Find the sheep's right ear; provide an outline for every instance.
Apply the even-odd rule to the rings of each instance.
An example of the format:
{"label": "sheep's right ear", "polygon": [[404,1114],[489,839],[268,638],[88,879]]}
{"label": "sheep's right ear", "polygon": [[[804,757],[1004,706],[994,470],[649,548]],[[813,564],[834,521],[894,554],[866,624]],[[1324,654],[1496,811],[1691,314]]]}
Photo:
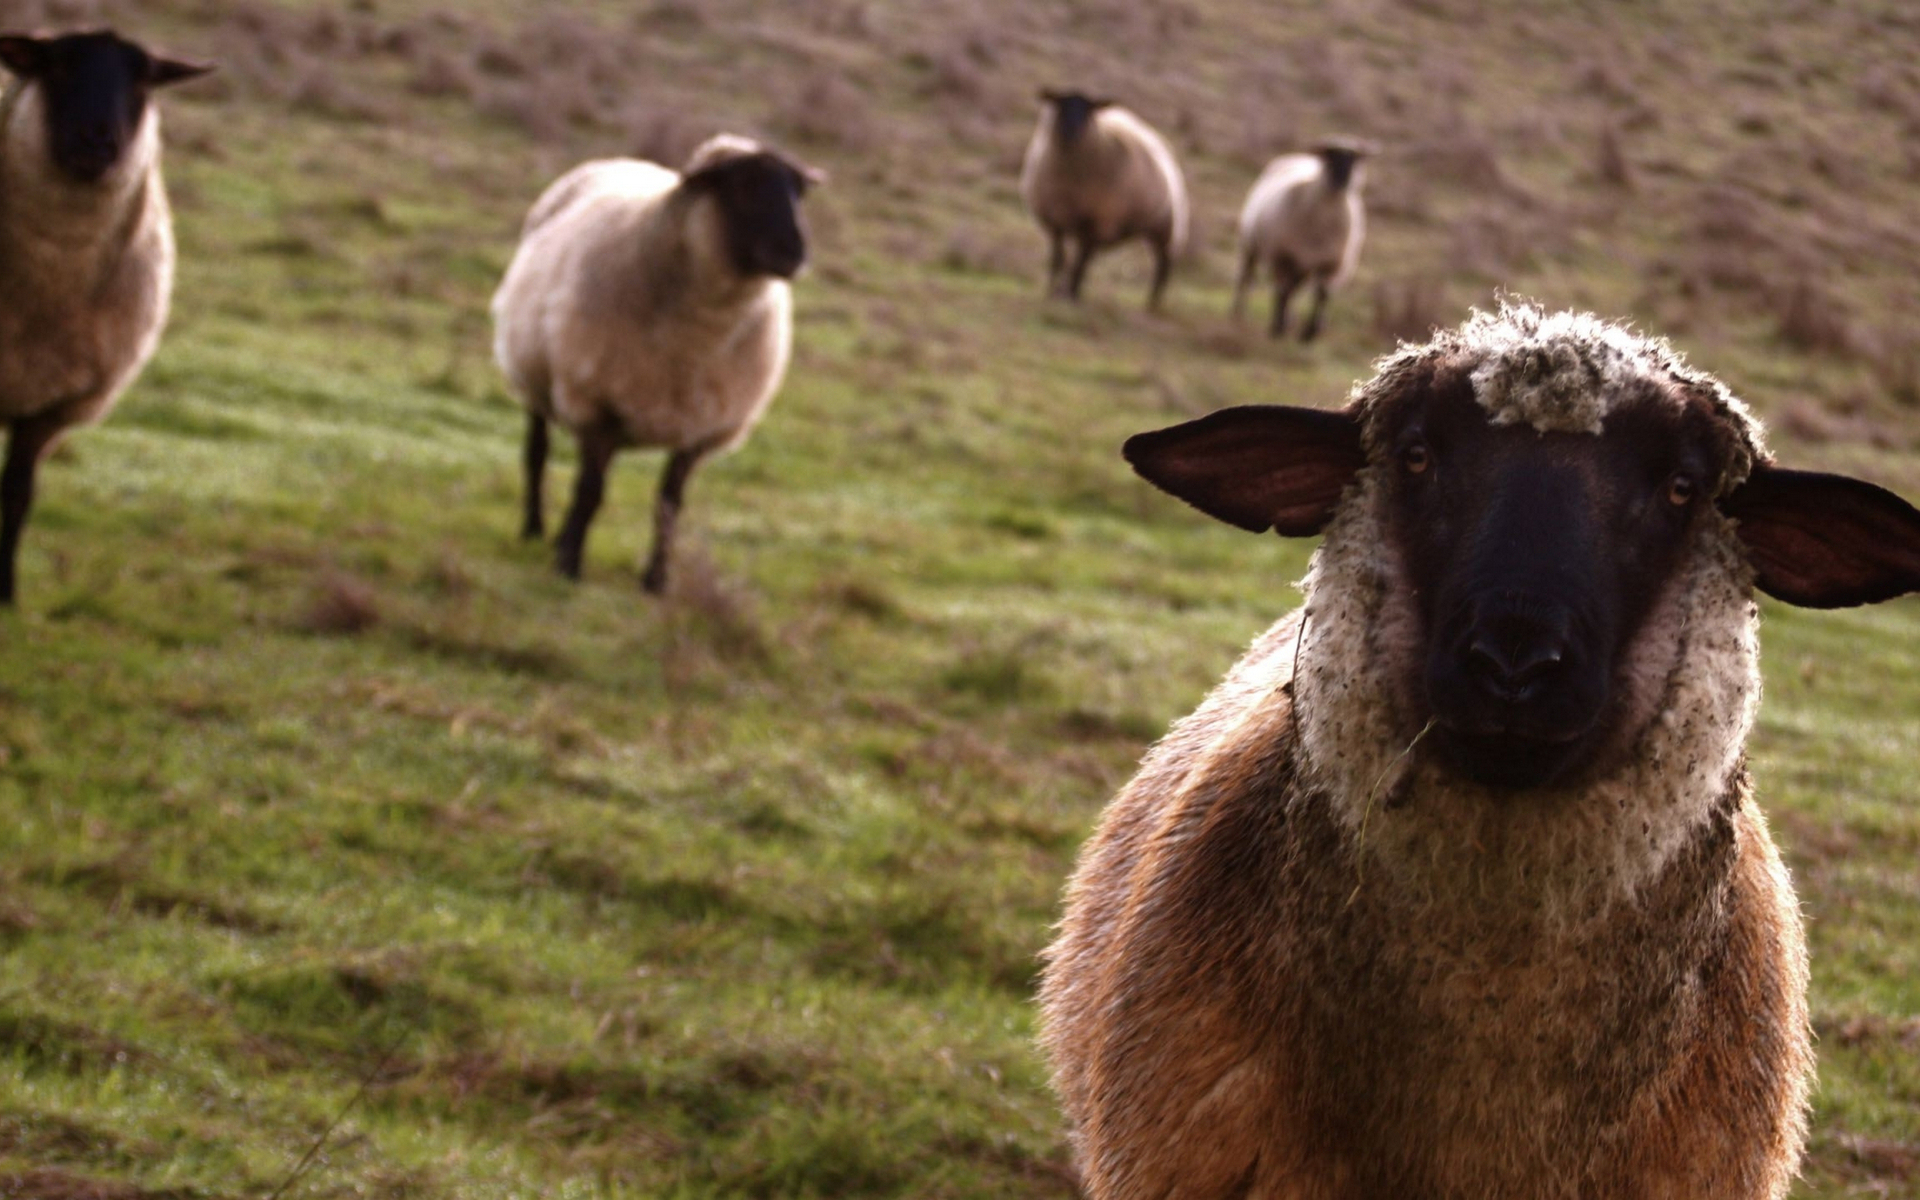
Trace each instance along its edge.
{"label": "sheep's right ear", "polygon": [[1124,444],[1123,455],[1141,477],[1213,517],[1255,533],[1272,528],[1284,536],[1307,536],[1320,532],[1329,521],[1342,493],[1365,463],[1358,420],[1347,412],[1280,406],[1245,406],[1225,409],[1187,423],[1134,436]]}
{"label": "sheep's right ear", "polygon": [[186,81],[212,72],[216,68],[211,64],[203,64],[156,56],[150,59],[146,81],[149,86],[159,87]]}
{"label": "sheep's right ear", "polygon": [[26,35],[0,35],[0,65],[22,79],[32,79],[41,72],[45,59],[46,40]]}

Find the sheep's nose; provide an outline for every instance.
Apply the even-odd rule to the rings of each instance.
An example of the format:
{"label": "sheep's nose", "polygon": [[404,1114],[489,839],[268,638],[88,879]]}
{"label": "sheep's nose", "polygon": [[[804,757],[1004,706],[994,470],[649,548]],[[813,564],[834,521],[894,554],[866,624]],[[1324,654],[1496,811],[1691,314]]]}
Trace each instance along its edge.
{"label": "sheep's nose", "polygon": [[1568,650],[1566,639],[1551,627],[1536,622],[1511,619],[1490,624],[1474,633],[1465,651],[1467,671],[1479,687],[1495,700],[1509,704],[1519,704],[1535,698],[1558,673]]}

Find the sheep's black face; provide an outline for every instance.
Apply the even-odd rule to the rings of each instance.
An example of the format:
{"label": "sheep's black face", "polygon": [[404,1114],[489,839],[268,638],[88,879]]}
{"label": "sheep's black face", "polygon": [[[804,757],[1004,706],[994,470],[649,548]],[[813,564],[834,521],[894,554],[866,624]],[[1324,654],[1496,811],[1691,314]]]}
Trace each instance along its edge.
{"label": "sheep's black face", "polygon": [[1627,649],[1682,559],[1690,530],[1725,470],[1728,451],[1712,418],[1655,393],[1614,406],[1599,436],[1491,424],[1464,377],[1408,399],[1389,445],[1395,539],[1402,551],[1426,639],[1410,692],[1425,699],[1441,754],[1468,778],[1496,787],[1545,785],[1577,774],[1608,741],[1618,716],[1615,682]]}
{"label": "sheep's black face", "polygon": [[[1646,372],[1609,401],[1600,433],[1542,433],[1523,423],[1494,425],[1475,397],[1466,365],[1440,354],[1396,362],[1394,391],[1339,411],[1272,405],[1239,406],[1127,439],[1122,453],[1143,477],[1212,516],[1247,531],[1309,537],[1351,511],[1338,552],[1372,558],[1377,548],[1396,560],[1395,596],[1379,617],[1394,713],[1405,737],[1433,722],[1421,745],[1468,779],[1507,788],[1565,784],[1616,766],[1644,728],[1665,667],[1637,651],[1675,643],[1673,590],[1690,554],[1713,550],[1709,570],[1725,570],[1725,560],[1698,535],[1707,504],[1716,503],[1746,553],[1755,586],[1781,601],[1809,608],[1846,607],[1920,591],[1920,509],[1861,479],[1781,468],[1761,456],[1736,489],[1723,489],[1731,463],[1754,452],[1747,423],[1703,379],[1660,378],[1665,351],[1650,344]],[[1356,602],[1322,579],[1310,594],[1315,606]]]}
{"label": "sheep's black face", "polygon": [[1042,92],[1042,99],[1052,107],[1056,141],[1063,146],[1072,146],[1082,137],[1100,109],[1110,106],[1113,102],[1109,100],[1093,98],[1079,92],[1059,92],[1048,90]]}
{"label": "sheep's black face", "polygon": [[96,183],[118,163],[140,128],[152,88],[199,75],[211,68],[155,57],[139,46],[107,31],[48,38],[0,36],[0,62],[15,74],[37,84],[42,94],[48,147],[55,168],[78,183]]}
{"label": "sheep's black face", "polygon": [[808,172],[778,154],[763,152],[727,159],[688,178],[690,185],[711,195],[719,208],[735,268],[744,276],[794,277],[806,261],[807,245],[799,203],[810,181]]}
{"label": "sheep's black face", "polygon": [[1363,156],[1361,152],[1348,147],[1326,147],[1319,151],[1329,186],[1336,191],[1347,187],[1351,181],[1356,165]]}

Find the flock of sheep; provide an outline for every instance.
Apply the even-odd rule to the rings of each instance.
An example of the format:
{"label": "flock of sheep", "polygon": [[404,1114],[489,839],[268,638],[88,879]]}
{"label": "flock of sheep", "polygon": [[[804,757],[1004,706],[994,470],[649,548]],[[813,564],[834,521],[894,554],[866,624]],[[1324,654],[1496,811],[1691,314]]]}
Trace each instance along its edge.
{"label": "flock of sheep", "polygon": [[[1920,511],[1869,483],[1778,467],[1742,402],[1663,343],[1589,316],[1510,303],[1386,359],[1339,411],[1251,405],[1133,438],[1124,453],[1143,477],[1208,514],[1247,530],[1325,536],[1305,585],[1306,603],[1263,635],[1211,696],[1154,749],[1083,851],[1041,987],[1045,1038],[1088,1194],[1101,1198],[1780,1197],[1798,1170],[1812,1069],[1804,944],[1795,897],[1753,797],[1743,752],[1760,694],[1754,588],[1810,608],[1871,603],[1920,589]],[[534,205],[494,305],[499,363],[526,406],[524,534],[545,534],[542,487],[551,421],[579,440],[581,468],[556,544],[561,571],[577,576],[612,454],[629,445],[668,449],[645,587],[665,587],[676,517],[693,467],[743,439],[771,400],[789,358],[790,280],[807,260],[799,203],[818,172],[745,137],[705,142],[681,171],[632,160],[592,161],[562,176]],[[13,428],[3,475],[5,600],[37,462],[64,429],[100,418],[153,350],[166,310],[173,256],[151,91],[202,72],[106,32],[51,38],[0,36],[0,61],[16,80],[0,101],[0,414]],[[1051,239],[1050,290],[1077,297],[1093,253],[1132,237],[1154,250],[1153,306],[1188,231],[1188,198],[1170,149],[1141,119],[1104,99],[1050,91],[1022,173],[1022,195]],[[1362,234],[1362,144],[1330,143],[1273,162],[1242,211],[1235,312],[1262,266],[1275,277],[1274,333],[1301,283],[1317,293],[1302,337],[1316,334],[1329,289],[1351,271]]]}
{"label": "flock of sheep", "polygon": [[[580,469],[555,545],[558,569],[576,579],[613,455],[625,446],[669,451],[655,504],[655,541],[641,580],[650,593],[666,589],[676,521],[692,471],[706,456],[738,446],[764,412],[782,381],[792,340],[789,282],[807,260],[799,201],[821,173],[749,138],[721,134],[700,145],[682,171],[626,158],[583,163],[550,186],[525,218],[519,247],[493,302],[497,361],[526,409],[524,536],[545,536],[544,479],[552,421],[576,438]],[[32,502],[36,466],[67,429],[100,420],[154,351],[167,314],[174,254],[152,90],[202,74],[207,68],[158,56],[108,31],[52,37],[0,36],[0,62],[15,79],[0,103],[0,416],[12,430],[0,486],[0,604],[13,602],[18,543]],[[1156,308],[1188,230],[1188,199],[1179,167],[1165,140],[1137,116],[1108,100],[1050,90],[1021,175],[1022,197],[1051,240],[1049,289],[1077,300],[1091,256],[1124,239],[1145,238],[1156,256],[1149,306]],[[1256,270],[1266,264],[1276,281],[1272,332],[1283,333],[1290,294],[1310,278],[1317,296],[1302,339],[1316,335],[1329,289],[1351,272],[1363,234],[1361,145],[1335,142],[1275,160],[1252,189],[1241,217],[1236,316]]]}
{"label": "flock of sheep", "polygon": [[[1188,196],[1180,168],[1164,138],[1141,118],[1108,99],[1044,88],[1041,117],[1026,154],[1021,179],[1021,197],[1050,239],[1049,293],[1078,300],[1089,261],[1097,251],[1134,238],[1146,240],[1155,258],[1147,306],[1157,310],[1174,258],[1185,247],[1190,221]],[[1270,329],[1275,338],[1286,333],[1288,304],[1296,288],[1312,280],[1316,304],[1300,336],[1306,342],[1317,336],[1329,291],[1352,274],[1364,236],[1363,161],[1371,149],[1361,142],[1334,140],[1273,159],[1252,187],[1238,221],[1239,271],[1233,303],[1234,316],[1243,315],[1246,291],[1262,266],[1274,276],[1275,294]]]}

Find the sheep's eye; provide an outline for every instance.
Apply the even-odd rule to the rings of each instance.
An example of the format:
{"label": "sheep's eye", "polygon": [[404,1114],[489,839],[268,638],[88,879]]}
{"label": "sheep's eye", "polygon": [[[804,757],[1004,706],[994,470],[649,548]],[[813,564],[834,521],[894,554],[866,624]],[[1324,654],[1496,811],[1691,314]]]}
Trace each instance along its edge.
{"label": "sheep's eye", "polygon": [[1694,499],[1696,492],[1696,484],[1690,476],[1683,474],[1675,474],[1668,483],[1667,500],[1676,507],[1685,507]]}
{"label": "sheep's eye", "polygon": [[1431,453],[1425,444],[1417,442],[1404,449],[1401,453],[1402,464],[1408,473],[1417,475],[1425,472],[1431,464]]}

